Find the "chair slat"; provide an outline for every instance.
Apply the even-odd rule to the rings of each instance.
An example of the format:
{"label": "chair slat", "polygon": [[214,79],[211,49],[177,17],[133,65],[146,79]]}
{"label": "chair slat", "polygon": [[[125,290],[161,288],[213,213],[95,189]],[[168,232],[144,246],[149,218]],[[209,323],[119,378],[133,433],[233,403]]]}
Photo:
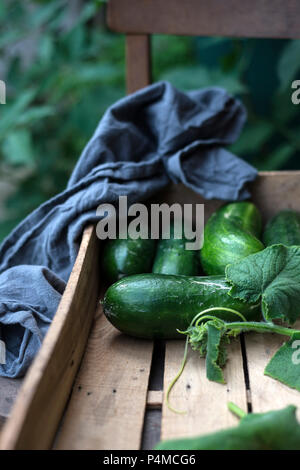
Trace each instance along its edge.
{"label": "chair slat", "polygon": [[207,1],[197,0],[110,0],[108,7],[108,23],[111,29],[119,32],[139,34],[155,34],[159,33],[182,35],[243,37],[288,38],[300,38],[300,4],[298,0],[274,0],[270,1],[262,0],[243,1],[239,0],[211,0]]}
{"label": "chair slat", "polygon": [[150,84],[151,82],[151,63],[150,40],[149,35],[143,34],[128,34],[126,37],[126,66],[127,94],[132,93]]}

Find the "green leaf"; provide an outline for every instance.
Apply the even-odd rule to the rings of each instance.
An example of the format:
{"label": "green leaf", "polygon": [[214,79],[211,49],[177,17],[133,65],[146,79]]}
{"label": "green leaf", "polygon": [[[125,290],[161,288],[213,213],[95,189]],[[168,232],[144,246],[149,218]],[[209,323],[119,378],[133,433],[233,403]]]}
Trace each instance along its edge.
{"label": "green leaf", "polygon": [[78,60],[82,55],[86,53],[85,48],[84,50],[85,33],[85,29],[81,26],[80,25],[68,32],[68,34],[64,39],[65,44],[68,49],[68,55],[70,59],[70,61]]}
{"label": "green leaf", "polygon": [[60,102],[66,94],[73,92],[78,92],[82,94],[86,92],[87,87],[97,85],[98,87],[103,84],[109,84],[112,82],[116,82],[119,78],[119,69],[114,64],[104,63],[91,65],[86,64],[83,68],[76,67],[62,70],[61,74],[56,78],[56,82],[53,88],[53,95],[51,98],[51,102]]}
{"label": "green leaf", "polygon": [[22,32],[11,30],[10,30],[1,35],[0,40],[0,49],[2,49],[6,46],[18,40],[22,37]]}
{"label": "green leaf", "polygon": [[229,294],[235,298],[254,303],[261,299],[262,307],[262,312],[266,320],[271,320],[280,319],[293,324],[299,316],[300,312],[300,247],[296,246],[287,247],[279,244],[268,247],[262,251],[249,256],[234,264],[226,266],[226,278],[232,286]]}
{"label": "green leaf", "polygon": [[3,141],[2,150],[7,162],[13,165],[17,165],[32,164],[34,160],[34,152],[31,137],[31,135],[28,130],[21,129],[16,131],[9,133]]}
{"label": "green leaf", "polygon": [[242,418],[238,426],[202,436],[165,441],[158,444],[155,449],[160,450],[300,450],[300,426],[296,418],[296,406],[290,405],[283,409],[264,413],[249,414]]}
{"label": "green leaf", "polygon": [[199,65],[193,66],[178,67],[168,72],[161,76],[161,80],[167,80],[177,87],[187,90],[191,89],[195,89],[208,86],[219,86],[225,88],[229,93],[238,94],[248,93],[247,87],[242,82],[239,76],[231,71],[230,73],[225,73],[218,69],[208,69]]}
{"label": "green leaf", "polygon": [[280,86],[281,90],[291,87],[291,83],[300,67],[299,63],[300,45],[300,40],[295,40],[288,43],[283,52],[278,63],[278,69],[277,67],[278,77],[280,82]]}
{"label": "green leaf", "polygon": [[23,92],[12,105],[6,105],[0,121],[0,138],[6,135],[10,128],[14,126],[16,122],[29,104],[34,98],[36,94],[36,89],[31,89]]}
{"label": "green leaf", "polygon": [[92,2],[90,1],[86,3],[86,5],[83,4],[78,15],[76,15],[76,19],[73,26],[75,28],[91,19],[96,14],[98,9],[101,7],[101,3],[97,2]]}
{"label": "green leaf", "polygon": [[28,125],[35,121],[38,121],[46,117],[53,115],[55,111],[54,107],[44,105],[46,106],[33,106],[29,108],[20,115],[16,120],[16,124],[19,125]]}
{"label": "green leaf", "polygon": [[290,387],[300,391],[300,355],[299,351],[300,343],[300,332],[298,333],[294,333],[290,340],[285,343],[275,354],[270,361],[266,367],[264,373],[269,376],[281,382]]}
{"label": "green leaf", "polygon": [[[299,111],[299,107],[293,104],[291,99],[292,91],[293,91],[289,86],[285,91],[279,92],[274,93],[272,100],[272,118],[274,128],[274,132],[278,133],[282,128],[290,130],[290,122],[297,118]],[[283,133],[286,134],[286,132]]]}
{"label": "green leaf", "polygon": [[224,331],[211,322],[207,322],[207,328],[208,336],[207,345],[206,368],[206,375],[209,380],[224,384],[225,382],[222,370],[219,364],[220,364],[219,360],[221,356],[224,363],[223,355],[224,357],[223,346],[221,346],[222,335]]}
{"label": "green leaf", "polygon": [[293,154],[295,152],[295,148],[288,144],[282,144],[276,148],[273,152],[265,156],[263,160],[260,160],[257,166],[260,171],[264,171],[272,169],[273,170],[277,170],[281,168],[289,159]]}
{"label": "green leaf", "polygon": [[242,133],[239,139],[235,143],[231,145],[230,149],[233,153],[237,153],[238,155],[249,152],[250,148],[256,152],[254,153],[260,152],[260,148],[270,139],[274,131],[272,123],[262,119],[260,120],[256,119],[255,125],[246,124],[245,128]]}
{"label": "green leaf", "polygon": [[198,351],[201,357],[206,357],[206,375],[209,380],[224,384],[225,382],[221,367],[225,365],[227,357],[225,345],[229,343],[229,339],[225,334],[226,330],[226,326],[225,322],[215,317],[214,319],[198,325],[189,327],[186,332],[182,332],[189,337],[189,343],[192,349]]}
{"label": "green leaf", "polygon": [[47,34],[46,34],[41,37],[38,49],[38,54],[40,59],[40,63],[44,66],[50,66],[51,61],[54,57],[55,51],[54,39],[51,35]]}
{"label": "green leaf", "polygon": [[32,28],[37,28],[41,26],[52,18],[58,13],[59,9],[63,8],[66,6],[64,1],[61,1],[57,0],[54,2],[50,2],[45,5],[38,7],[40,8],[35,8],[33,12],[30,17],[30,24]]}

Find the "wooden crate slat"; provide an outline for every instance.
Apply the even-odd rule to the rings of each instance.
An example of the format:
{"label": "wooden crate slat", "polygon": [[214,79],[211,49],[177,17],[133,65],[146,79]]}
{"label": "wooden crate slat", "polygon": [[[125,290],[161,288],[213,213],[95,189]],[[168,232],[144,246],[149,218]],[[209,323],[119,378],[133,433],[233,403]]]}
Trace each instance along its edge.
{"label": "wooden crate slat", "polygon": [[[241,349],[239,340],[235,340],[228,348],[228,360],[225,371],[226,385],[219,384],[206,380],[205,359],[199,357],[197,352],[189,350],[188,361],[181,377],[172,390],[170,397],[170,403],[175,409],[186,410],[187,414],[176,414],[168,409],[164,399],[162,422],[162,440],[188,436],[192,436],[204,434],[232,426],[237,425],[237,420],[227,408],[227,402],[232,401],[243,409],[247,411],[247,403]],[[166,347],[165,371],[164,380],[164,390],[166,391],[169,384],[178,371],[182,359],[184,347],[184,341],[168,341]]]}
{"label": "wooden crate slat", "polygon": [[133,449],[140,449],[146,403],[148,383],[152,357],[153,345],[151,341],[139,340],[119,333],[106,319],[99,309],[86,350],[81,367],[76,380],[71,398],[58,436],[55,445],[56,449]]}
{"label": "wooden crate slat", "polygon": [[142,33],[155,34],[159,33],[181,35],[245,37],[300,38],[300,8],[298,0],[254,0],[246,2],[239,0],[212,0],[208,1],[188,0],[110,0],[108,6],[108,24],[112,30],[124,33]]}
{"label": "wooden crate slat", "polygon": [[162,407],[163,399],[163,391],[159,390],[149,390],[147,394],[147,408],[158,408],[158,409]]}
{"label": "wooden crate slat", "polygon": [[[296,390],[291,388],[268,376],[264,376],[264,369],[271,358],[279,348],[288,338],[279,335],[271,334],[260,334],[250,333],[245,335],[246,351],[250,385],[252,409],[253,412],[264,412],[282,408],[287,405],[294,404],[297,408],[297,415],[300,422],[300,393]],[[300,323],[298,320],[296,327],[300,330]]]}
{"label": "wooden crate slat", "polygon": [[41,348],[26,376],[20,390],[10,416],[3,428],[0,437],[0,449],[46,449],[50,447],[70,392],[84,349],[94,315],[99,288],[99,272],[98,263],[94,261],[99,259],[99,243],[93,227],[89,227],[84,230],[79,252],[68,283],[53,321],[44,340]]}

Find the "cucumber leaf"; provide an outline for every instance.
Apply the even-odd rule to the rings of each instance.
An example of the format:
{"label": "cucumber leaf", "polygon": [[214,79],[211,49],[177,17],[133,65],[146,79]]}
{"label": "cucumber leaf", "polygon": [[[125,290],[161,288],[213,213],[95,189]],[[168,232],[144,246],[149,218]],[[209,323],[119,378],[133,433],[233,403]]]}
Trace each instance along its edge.
{"label": "cucumber leaf", "polygon": [[164,441],[158,444],[155,449],[160,450],[300,450],[300,426],[295,416],[296,406],[290,405],[283,409],[262,413],[253,414],[251,413],[242,418],[238,426],[206,435],[201,436]]}
{"label": "cucumber leaf", "polygon": [[226,351],[222,343],[221,345],[223,332],[225,331],[220,328],[211,322],[207,322],[207,331],[208,335],[207,344],[206,367],[206,375],[209,380],[224,384],[225,382],[223,374],[221,367],[225,365],[226,359]]}
{"label": "cucumber leaf", "polygon": [[226,269],[226,278],[232,287],[228,294],[235,298],[254,303],[261,299],[262,312],[265,319],[269,321],[280,319],[291,324],[295,322],[299,316],[300,312],[300,246],[286,246],[280,244],[273,245],[257,253],[250,255],[238,262],[227,266]]}
{"label": "cucumber leaf", "polygon": [[195,326],[190,326],[186,332],[184,332],[189,338],[189,343],[193,349],[199,352],[201,357],[206,357],[206,375],[209,380],[224,384],[225,382],[222,370],[221,368],[225,365],[227,358],[226,345],[230,342],[226,334],[225,336],[226,328],[225,322],[217,318]]}
{"label": "cucumber leaf", "polygon": [[300,330],[299,333],[294,333],[290,340],[285,343],[275,354],[267,365],[265,369],[264,374],[269,376],[281,382],[290,387],[300,391]]}

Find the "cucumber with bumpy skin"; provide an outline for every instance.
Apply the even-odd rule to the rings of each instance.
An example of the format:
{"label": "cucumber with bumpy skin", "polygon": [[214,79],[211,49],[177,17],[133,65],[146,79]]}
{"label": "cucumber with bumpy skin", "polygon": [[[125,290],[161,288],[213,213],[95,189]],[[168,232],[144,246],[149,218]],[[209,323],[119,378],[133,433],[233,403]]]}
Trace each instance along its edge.
{"label": "cucumber with bumpy skin", "polygon": [[259,211],[253,203],[249,202],[234,202],[221,207],[210,217],[205,226],[204,233],[204,241],[203,246],[200,252],[200,258],[204,272],[209,275],[224,274],[226,265],[234,263],[251,254],[255,253],[264,249],[263,245],[259,238],[261,230],[261,217]]}
{"label": "cucumber with bumpy skin", "polygon": [[198,274],[199,260],[198,250],[186,250],[186,243],[190,241],[185,238],[184,234],[182,234],[182,238],[175,238],[176,233],[174,223],[170,227],[170,237],[168,238],[159,240],[153,266],[152,272],[159,274],[168,274],[194,276]]}
{"label": "cucumber with bumpy skin", "polygon": [[151,272],[156,245],[155,240],[147,239],[136,239],[136,240],[128,238],[129,239],[117,239],[108,241],[104,248],[102,263],[103,270],[107,281],[111,283],[116,281],[125,276],[135,274]]}
{"label": "cucumber with bumpy skin", "polygon": [[300,215],[298,212],[291,210],[283,210],[276,214],[267,224],[263,234],[263,240],[265,245],[268,246],[281,243],[287,246],[300,245]]}
{"label": "cucumber with bumpy skin", "polygon": [[[109,321],[119,330],[132,336],[152,339],[157,338],[168,339],[184,337],[176,331],[187,329],[196,314],[208,308],[217,307],[230,308],[236,310],[245,316],[247,320],[260,318],[260,310],[257,305],[250,304],[233,298],[228,294],[230,286],[223,276],[196,277],[160,274],[142,274],[124,278],[109,287],[103,301],[104,312]],[[225,310],[213,313],[214,315],[229,321],[236,320],[236,315]]]}

